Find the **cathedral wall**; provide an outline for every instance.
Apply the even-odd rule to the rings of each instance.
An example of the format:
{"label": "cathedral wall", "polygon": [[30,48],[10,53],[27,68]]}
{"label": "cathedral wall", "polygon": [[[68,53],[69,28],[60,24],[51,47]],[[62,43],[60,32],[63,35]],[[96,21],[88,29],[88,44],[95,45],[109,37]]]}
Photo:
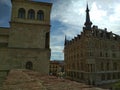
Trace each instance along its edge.
{"label": "cathedral wall", "polygon": [[0,27],[0,47],[2,43],[2,45],[8,43],[9,34],[10,28],[4,28]]}
{"label": "cathedral wall", "polygon": [[[42,74],[47,74],[49,73],[49,69],[50,51],[50,46],[49,48],[50,40],[50,15],[52,3],[35,2],[27,0],[12,0],[12,13],[11,17],[10,28],[0,28],[0,85],[5,78],[9,71],[9,70],[14,69],[28,69],[40,72]],[[24,12],[19,10],[22,10],[21,9],[26,11]],[[42,14],[38,11],[42,11],[43,12]],[[31,12],[32,9],[32,14]],[[33,17],[34,15],[34,19]]]}
{"label": "cathedral wall", "polygon": [[28,25],[30,24],[19,23],[15,24],[17,23],[12,23],[11,28],[9,39],[9,45],[7,46],[12,47],[27,48],[45,48],[46,33],[49,32],[50,27],[48,26],[44,27],[46,26],[34,25],[35,24],[30,25],[32,24]]}
{"label": "cathedral wall", "polygon": [[48,74],[49,70],[49,65],[50,51],[48,50],[30,49],[1,49],[0,52],[0,60],[1,64],[0,66],[2,69],[3,70],[18,69],[26,69],[26,63],[28,62],[32,62],[33,66],[32,64],[32,70],[37,71],[38,71],[44,74]]}

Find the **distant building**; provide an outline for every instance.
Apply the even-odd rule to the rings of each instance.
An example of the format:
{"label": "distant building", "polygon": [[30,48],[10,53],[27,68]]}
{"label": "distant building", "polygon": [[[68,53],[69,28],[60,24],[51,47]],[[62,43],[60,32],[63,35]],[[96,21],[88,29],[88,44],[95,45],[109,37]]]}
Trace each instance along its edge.
{"label": "distant building", "polygon": [[65,37],[64,57],[65,55],[65,66],[66,78],[72,79],[72,80],[84,82],[88,84],[93,84],[97,85],[102,84],[115,82],[120,80],[120,36],[111,32],[108,32],[106,28],[104,29],[100,29],[96,26],[92,26],[91,28],[92,23],[90,20],[88,5],[87,4],[86,15],[85,27],[83,27],[83,32],[82,30],[81,35],[79,35],[73,39],[71,40],[67,40]]}
{"label": "distant building", "polygon": [[39,2],[35,2],[30,0],[12,0],[12,12],[10,24],[12,26],[9,28],[0,28],[0,81],[2,73],[4,77],[6,70],[17,69],[28,69],[41,72],[43,74],[48,74],[49,72],[49,68],[50,52],[51,52],[50,48],[49,44],[50,46],[50,16],[51,8],[52,4],[50,3]]}
{"label": "distant building", "polygon": [[53,60],[55,61],[50,61],[50,63],[49,70],[50,68],[49,73],[50,75],[54,75],[57,76],[59,74],[57,73],[64,72],[64,61]]}

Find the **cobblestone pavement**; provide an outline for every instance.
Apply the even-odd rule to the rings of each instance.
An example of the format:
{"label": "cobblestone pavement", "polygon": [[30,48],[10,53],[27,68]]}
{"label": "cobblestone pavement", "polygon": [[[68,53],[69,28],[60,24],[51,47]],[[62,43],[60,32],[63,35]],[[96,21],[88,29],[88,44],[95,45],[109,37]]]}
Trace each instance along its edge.
{"label": "cobblestone pavement", "polygon": [[104,89],[90,86],[88,85],[83,84],[85,83],[80,83],[73,81],[65,79],[58,78],[53,76],[49,76],[41,75],[40,73],[26,70],[12,70],[9,74],[6,80],[3,85],[3,90],[107,90],[109,89]]}
{"label": "cobblestone pavement", "polygon": [[42,83],[42,85],[46,87],[47,90],[106,90],[108,89],[103,89],[95,87],[92,87],[88,85],[83,84],[85,83],[80,83],[73,81],[65,79],[58,78],[54,76],[42,76],[38,73],[39,74],[34,74],[31,72],[26,72],[30,77],[38,80]]}

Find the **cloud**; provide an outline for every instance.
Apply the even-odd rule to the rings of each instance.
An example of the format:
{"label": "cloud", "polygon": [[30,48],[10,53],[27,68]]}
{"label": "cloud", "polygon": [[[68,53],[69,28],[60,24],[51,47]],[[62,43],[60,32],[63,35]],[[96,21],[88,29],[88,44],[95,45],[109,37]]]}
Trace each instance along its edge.
{"label": "cloud", "polygon": [[31,0],[33,1],[44,2],[51,2],[51,0]]}
{"label": "cloud", "polygon": [[52,16],[51,14],[52,18],[51,16],[52,20],[57,20],[65,24],[79,25],[80,27],[80,20],[82,17],[81,16],[83,15],[80,15],[84,13],[82,13],[84,10],[84,8],[79,8],[80,6],[79,7],[80,3],[79,5],[80,1],[76,3],[75,4],[73,0],[66,1],[60,0],[60,1],[55,4],[56,5],[53,4]]}
{"label": "cloud", "polygon": [[11,0],[0,0],[0,4],[3,5],[11,6]]}
{"label": "cloud", "polygon": [[[59,52],[63,52],[64,46],[51,46],[52,50],[52,52]],[[62,50],[63,51],[61,51],[61,50]]]}
{"label": "cloud", "polygon": [[[84,25],[86,13],[85,14],[86,4],[86,0],[35,0],[33,1],[38,1],[53,2],[53,4],[51,16],[51,25],[52,23],[51,32],[51,43],[50,43],[52,51],[52,55],[51,59],[54,60],[60,59],[62,60],[64,59],[62,51],[63,51],[64,43],[64,38],[66,34],[67,36],[68,37],[66,38],[71,39],[78,35],[82,30],[82,28]],[[120,35],[120,30],[119,32],[120,27],[119,22],[120,24],[120,6],[119,4],[120,0],[89,0],[88,5],[89,3],[90,15],[91,21],[92,21],[94,25],[98,25],[99,28],[108,28],[108,31],[111,31]],[[10,0],[0,0],[0,12],[2,12],[0,15],[0,27],[1,25],[4,26],[9,24],[4,24],[10,20],[10,11],[11,5]]]}
{"label": "cloud", "polygon": [[[119,5],[115,6],[114,13],[110,15],[109,20],[110,20],[110,22],[116,22],[116,21],[120,21],[120,12],[119,12],[120,11],[120,6]],[[119,14],[118,14],[119,13]]]}
{"label": "cloud", "polygon": [[[57,2],[53,4],[53,8],[51,17],[52,21],[59,21],[63,26],[56,28],[55,33],[54,31],[54,36],[51,35],[51,41],[52,41],[55,43],[52,45],[57,45],[64,42],[64,40],[63,35],[67,35],[69,39],[71,39],[81,32],[84,25],[86,13],[85,14],[86,4],[86,0],[69,0],[57,0]],[[119,32],[120,27],[119,22],[120,24],[120,7],[118,2],[120,2],[120,0],[113,1],[113,0],[95,0],[91,0],[87,3],[89,3],[90,15],[91,20],[93,23],[93,25],[97,25],[100,29],[109,28],[106,30],[111,31],[120,35],[120,30]],[[58,24],[59,23],[55,24],[53,24],[57,26]],[[60,34],[57,33],[59,32]],[[55,34],[56,32],[56,36]],[[54,41],[55,39],[55,42]],[[54,50],[54,47],[53,48]],[[61,50],[62,52],[62,49]],[[57,58],[57,55],[56,56]]]}
{"label": "cloud", "polygon": [[64,60],[64,54],[62,53],[55,52],[51,52],[52,55],[55,55],[51,57],[51,60]]}
{"label": "cloud", "polygon": [[[102,8],[98,8],[96,3],[95,1],[92,5],[90,13],[91,17],[91,19],[98,22],[99,20],[99,22],[103,20],[103,18],[107,16],[107,12],[106,11],[101,9]],[[101,7],[101,6],[100,5],[100,7]]]}
{"label": "cloud", "polygon": [[[74,1],[76,0],[71,0],[67,1],[59,0],[55,5],[53,4],[52,16],[52,20],[57,20],[67,25],[70,25],[71,28],[72,24],[74,26],[83,26],[85,20],[85,16],[86,2],[85,0],[82,1],[78,0]],[[114,21],[118,20],[120,16],[119,11],[120,11],[119,8],[120,7],[118,3],[116,2],[120,2],[120,0],[115,1],[111,0],[105,0],[104,2],[100,0],[94,1],[96,0],[91,0],[89,5],[90,11],[91,21],[92,19],[93,24],[96,24],[102,28],[108,27],[110,30],[111,28],[109,28],[109,25],[108,23],[113,20]],[[101,23],[102,21],[103,23],[103,24]],[[117,22],[116,24],[118,24]]]}

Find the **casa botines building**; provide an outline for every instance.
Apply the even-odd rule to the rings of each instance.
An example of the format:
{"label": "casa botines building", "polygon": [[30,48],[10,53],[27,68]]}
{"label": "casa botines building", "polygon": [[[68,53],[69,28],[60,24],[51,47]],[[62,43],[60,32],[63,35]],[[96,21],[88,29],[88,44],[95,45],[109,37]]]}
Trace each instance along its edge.
{"label": "casa botines building", "polygon": [[68,78],[72,80],[78,81],[93,85],[98,85],[110,83],[120,80],[120,36],[111,32],[108,32],[106,28],[104,29],[99,29],[98,26],[92,25],[92,23],[90,20],[89,9],[87,4],[86,13],[86,20],[84,24],[83,31],[76,37],[71,40],[67,40],[66,36],[65,39],[64,53],[65,59],[65,66],[66,78]]}

